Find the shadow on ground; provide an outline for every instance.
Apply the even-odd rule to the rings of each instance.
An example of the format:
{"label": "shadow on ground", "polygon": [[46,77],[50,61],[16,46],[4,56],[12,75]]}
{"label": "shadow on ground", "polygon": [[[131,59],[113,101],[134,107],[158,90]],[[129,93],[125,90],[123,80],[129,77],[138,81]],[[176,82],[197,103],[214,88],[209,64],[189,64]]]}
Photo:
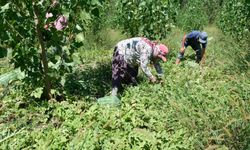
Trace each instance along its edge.
{"label": "shadow on ground", "polygon": [[111,64],[109,63],[98,63],[93,67],[87,67],[74,73],[67,76],[65,85],[65,89],[67,93],[73,96],[81,96],[90,98],[90,97],[94,98],[98,98],[102,97],[106,95],[110,92],[111,88]]}
{"label": "shadow on ground", "polygon": [[196,61],[196,57],[195,52],[192,53],[187,55],[186,54],[182,60],[183,62],[188,61],[194,61],[195,62]]}

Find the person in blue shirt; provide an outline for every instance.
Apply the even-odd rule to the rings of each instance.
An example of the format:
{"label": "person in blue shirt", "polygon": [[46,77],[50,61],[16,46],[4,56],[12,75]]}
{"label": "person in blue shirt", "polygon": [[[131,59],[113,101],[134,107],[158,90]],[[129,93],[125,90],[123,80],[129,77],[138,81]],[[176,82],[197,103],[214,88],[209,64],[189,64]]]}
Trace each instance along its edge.
{"label": "person in blue shirt", "polygon": [[207,44],[207,33],[205,32],[195,31],[193,31],[189,33],[184,35],[182,40],[180,52],[179,52],[177,57],[176,64],[179,64],[181,60],[184,56],[185,50],[188,46],[191,46],[192,48],[196,53],[196,62],[199,63],[201,62],[199,61],[203,61],[204,56]]}

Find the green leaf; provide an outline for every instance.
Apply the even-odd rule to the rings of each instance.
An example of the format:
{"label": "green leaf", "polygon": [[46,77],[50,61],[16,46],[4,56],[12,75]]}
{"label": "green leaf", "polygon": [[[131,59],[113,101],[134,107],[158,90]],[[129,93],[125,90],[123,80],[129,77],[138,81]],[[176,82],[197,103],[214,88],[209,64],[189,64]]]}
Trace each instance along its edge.
{"label": "green leaf", "polygon": [[66,82],[66,81],[65,77],[62,77],[60,82],[62,86],[64,86]]}
{"label": "green leaf", "polygon": [[10,8],[9,4],[10,6],[10,2],[1,7],[1,9],[0,13],[4,12]]}
{"label": "green leaf", "polygon": [[84,41],[84,34],[82,33],[80,33],[76,35],[76,41],[79,42],[79,43]]}
{"label": "green leaf", "polygon": [[41,96],[43,92],[43,88],[41,87],[37,88],[31,93],[31,97],[32,96],[36,98],[41,98]]}
{"label": "green leaf", "polygon": [[56,62],[58,63],[55,64],[51,62],[48,63],[48,66],[51,68],[58,70],[60,67],[60,61],[60,60]]}
{"label": "green leaf", "polygon": [[101,2],[100,4],[99,0],[91,0],[91,4],[94,5],[96,5],[101,6]]}
{"label": "green leaf", "polygon": [[80,19],[86,22],[87,22],[92,19],[91,18],[90,14],[84,11],[82,11],[82,13],[80,15]]}
{"label": "green leaf", "polygon": [[77,23],[76,28],[77,30],[82,31],[82,29]]}

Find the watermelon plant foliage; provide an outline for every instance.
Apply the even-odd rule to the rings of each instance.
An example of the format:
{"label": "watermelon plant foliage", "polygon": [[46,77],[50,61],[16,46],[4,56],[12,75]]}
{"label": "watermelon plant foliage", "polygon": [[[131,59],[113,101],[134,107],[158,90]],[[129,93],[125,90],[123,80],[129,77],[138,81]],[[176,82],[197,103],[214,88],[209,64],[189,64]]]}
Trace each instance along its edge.
{"label": "watermelon plant foliage", "polygon": [[[179,66],[175,65],[176,55],[179,50],[181,37],[185,31],[177,28],[168,33],[169,37],[163,40],[171,49],[167,62],[162,64],[165,73],[161,84],[150,84],[145,77],[139,72],[139,86],[126,87],[124,93],[120,94],[121,103],[120,107],[104,107],[95,103],[98,98],[109,94],[111,78],[111,61],[113,50],[101,50],[83,51],[81,48],[78,54],[84,59],[77,58],[77,53],[70,55],[80,45],[88,28],[84,25],[91,25],[93,16],[98,16],[100,4],[97,0],[77,1],[63,1],[59,10],[68,17],[68,27],[62,31],[58,31],[52,28],[48,34],[54,42],[44,42],[45,52],[48,63],[48,76],[52,85],[51,94],[56,85],[63,85],[66,90],[66,100],[60,102],[53,99],[46,101],[34,101],[34,98],[39,98],[43,92],[45,73],[41,55],[42,51],[37,29],[44,31],[42,21],[46,9],[51,4],[45,0],[37,1],[6,1],[2,0],[0,12],[4,22],[0,22],[1,28],[6,32],[0,31],[1,44],[8,46],[14,50],[13,63],[27,74],[25,81],[31,86],[33,98],[24,96],[18,88],[25,89],[30,88],[22,83],[8,86],[8,91],[0,86],[0,149],[141,149],[179,149],[183,150],[202,149],[250,149],[250,99],[249,48],[225,35],[216,26],[209,26],[204,29],[209,35],[209,42],[206,53],[206,63],[201,65],[195,64],[193,50],[187,49],[185,55],[185,60]],[[12,69],[7,65],[0,68],[2,74]],[[71,62],[82,61],[82,65],[71,68]],[[12,74],[0,76],[0,82],[12,76]],[[128,2],[143,2],[141,1],[130,1],[124,0],[124,5],[133,5]],[[185,8],[185,2],[189,0],[180,0],[181,7]],[[190,7],[186,14],[192,17],[193,12]],[[66,75],[64,82],[65,71],[78,70]],[[35,14],[41,22],[36,24]],[[156,34],[151,33],[153,38],[157,38]],[[76,11],[83,12],[84,13],[73,13]],[[171,1],[160,1],[166,3]],[[151,4],[152,1],[145,2]],[[39,11],[34,12],[35,8]],[[56,45],[57,41],[61,44]],[[79,19],[81,23],[77,24]]]}
{"label": "watermelon plant foliage", "polygon": [[[88,56],[82,67],[77,68],[78,72],[70,77],[74,83],[65,83],[70,89],[67,94],[68,98],[67,100],[59,102],[52,99],[48,101],[41,102],[37,102],[21,96],[15,88],[10,87],[9,93],[0,102],[0,149],[48,149],[170,149],[182,149],[186,150],[195,149],[249,149],[250,125],[250,111],[249,102],[250,98],[249,91],[250,90],[249,71],[241,68],[236,61],[240,59],[245,60],[247,53],[242,52],[240,55],[235,55],[241,46],[234,42],[229,38],[225,36],[215,27],[205,28],[209,35],[213,35],[214,39],[210,40],[207,50],[206,64],[202,66],[194,65],[194,57],[192,49],[187,49],[186,54],[186,59],[181,65],[177,66],[174,64],[176,57],[170,57],[168,62],[162,63],[165,73],[162,84],[150,84],[145,77],[140,73],[140,85],[133,87],[126,87],[124,93],[120,95],[121,101],[120,107],[107,107],[97,104],[95,100],[105,95],[109,95],[111,71],[110,60],[113,50],[103,50],[81,51],[79,55],[84,56]],[[176,54],[180,45],[178,41],[181,36],[183,31],[176,29],[171,32],[171,37],[165,39],[174,50],[170,53]],[[222,48],[227,49],[226,53]],[[37,92],[41,92],[38,88]]]}

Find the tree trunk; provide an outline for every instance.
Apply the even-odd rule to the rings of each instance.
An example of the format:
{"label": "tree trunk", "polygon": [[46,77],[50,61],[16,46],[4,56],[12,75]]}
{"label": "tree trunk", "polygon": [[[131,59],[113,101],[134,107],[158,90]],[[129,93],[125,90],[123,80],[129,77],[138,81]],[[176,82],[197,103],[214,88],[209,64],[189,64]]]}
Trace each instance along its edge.
{"label": "tree trunk", "polygon": [[47,59],[45,46],[44,42],[42,38],[42,35],[40,27],[41,27],[39,17],[39,11],[36,5],[35,4],[34,0],[33,2],[33,6],[35,18],[35,22],[37,35],[42,52],[41,55],[41,59],[43,67],[44,75],[43,74],[44,85],[45,83],[43,93],[44,97],[48,100],[51,99],[51,84],[48,74],[48,61]]}

